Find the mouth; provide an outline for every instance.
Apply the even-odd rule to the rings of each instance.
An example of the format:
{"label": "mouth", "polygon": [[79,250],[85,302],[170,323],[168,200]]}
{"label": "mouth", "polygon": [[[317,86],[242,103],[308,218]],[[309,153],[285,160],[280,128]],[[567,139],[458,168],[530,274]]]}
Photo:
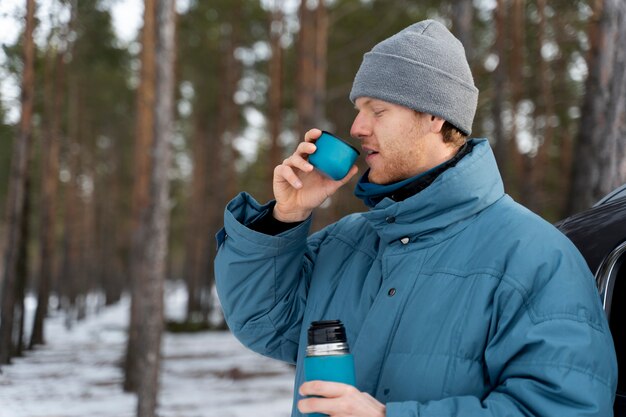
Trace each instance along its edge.
{"label": "mouth", "polygon": [[377,155],[378,155],[379,152],[373,149],[365,147],[363,147],[363,152],[365,153],[365,157],[366,161],[370,160]]}

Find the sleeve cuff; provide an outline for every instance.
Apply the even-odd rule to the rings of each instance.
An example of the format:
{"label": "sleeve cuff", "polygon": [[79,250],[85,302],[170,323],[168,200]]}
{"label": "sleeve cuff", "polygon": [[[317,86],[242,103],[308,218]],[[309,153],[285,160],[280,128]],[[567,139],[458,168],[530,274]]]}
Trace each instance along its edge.
{"label": "sleeve cuff", "polygon": [[420,417],[419,406],[417,402],[413,401],[407,401],[405,402],[390,402],[385,404],[386,410],[385,417]]}
{"label": "sleeve cuff", "polygon": [[249,228],[257,232],[273,236],[280,234],[296,227],[303,223],[305,221],[295,222],[283,222],[275,218],[272,213],[275,202],[273,202],[267,207],[266,211],[254,220],[248,225]]}

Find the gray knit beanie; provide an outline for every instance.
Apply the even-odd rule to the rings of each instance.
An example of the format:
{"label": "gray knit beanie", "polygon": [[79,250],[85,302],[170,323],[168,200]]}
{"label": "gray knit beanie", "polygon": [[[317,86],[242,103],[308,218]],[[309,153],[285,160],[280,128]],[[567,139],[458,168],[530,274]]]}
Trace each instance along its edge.
{"label": "gray knit beanie", "polygon": [[477,105],[478,95],[462,43],[451,34],[445,26],[433,20],[426,20],[414,24],[376,45],[372,50],[364,55],[363,61],[355,77],[350,96],[352,102],[361,97],[370,97],[397,104],[440,117],[447,121],[469,136]]}

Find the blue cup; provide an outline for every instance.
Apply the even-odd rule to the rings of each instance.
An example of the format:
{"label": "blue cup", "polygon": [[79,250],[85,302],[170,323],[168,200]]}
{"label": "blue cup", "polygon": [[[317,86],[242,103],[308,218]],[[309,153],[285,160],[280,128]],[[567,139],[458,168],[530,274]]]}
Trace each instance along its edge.
{"label": "blue cup", "polygon": [[317,148],[315,152],[308,157],[308,161],[321,172],[336,181],[345,177],[355,162],[360,153],[357,149],[341,139],[325,131],[323,131],[321,136],[316,140],[315,144]]}

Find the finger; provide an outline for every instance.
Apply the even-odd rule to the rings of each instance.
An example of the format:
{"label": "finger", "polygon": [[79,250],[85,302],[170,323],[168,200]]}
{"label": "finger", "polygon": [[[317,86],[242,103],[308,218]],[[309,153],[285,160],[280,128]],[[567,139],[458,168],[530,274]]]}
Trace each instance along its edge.
{"label": "finger", "polygon": [[292,166],[290,167],[295,167],[305,172],[309,172],[313,170],[313,165],[301,156],[297,154],[293,154],[288,158],[283,161],[283,165]]}
{"label": "finger", "polygon": [[299,190],[303,185],[301,181],[290,166],[289,166],[283,164],[276,167],[274,171],[274,175],[278,180],[282,179],[287,182],[293,187]]}
{"label": "finger", "polygon": [[319,396],[329,398],[336,398],[357,390],[353,386],[346,384],[337,382],[323,381],[316,380],[303,383],[300,387],[299,393],[304,396]]}
{"label": "finger", "polygon": [[322,135],[322,131],[320,129],[314,128],[312,129],[311,129],[305,133],[305,141],[308,142],[313,142],[317,139]]}
{"label": "finger", "polygon": [[301,142],[297,147],[295,152],[293,153],[296,154],[300,154],[298,155],[307,154],[311,154],[315,152],[317,148],[314,143],[308,142]]}
{"label": "finger", "polygon": [[297,406],[300,412],[306,414],[315,412],[322,413],[328,415],[334,415],[338,410],[340,406],[339,404],[339,400],[334,398],[329,399],[327,398],[312,397],[299,400]]}

